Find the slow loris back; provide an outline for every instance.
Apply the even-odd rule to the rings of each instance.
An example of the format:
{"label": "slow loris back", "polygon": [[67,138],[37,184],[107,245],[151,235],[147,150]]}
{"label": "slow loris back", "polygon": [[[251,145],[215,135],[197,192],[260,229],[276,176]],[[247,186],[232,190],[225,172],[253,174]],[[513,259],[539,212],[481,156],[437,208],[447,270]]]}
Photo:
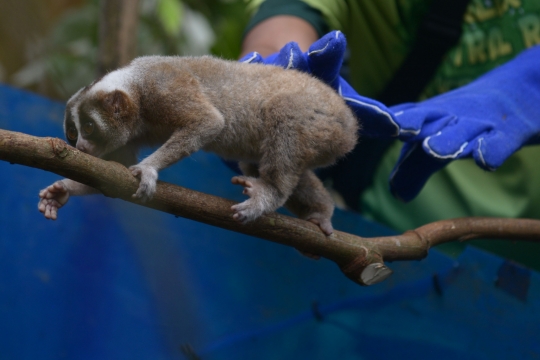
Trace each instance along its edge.
{"label": "slow loris back", "polygon": [[[332,233],[331,217],[333,212],[333,201],[311,169],[328,166],[353,149],[357,139],[358,127],[357,120],[340,96],[331,88],[307,74],[268,65],[246,64],[209,57],[174,57],[153,56],[138,58],[126,67],[110,73],[103,78],[82,89],[68,101],[64,127],[69,141],[81,150],[97,156],[113,159],[135,153],[141,146],[161,144],[156,151],[136,165],[130,167],[133,174],[142,180],[135,196],[145,200],[151,198],[155,191],[157,172],[200,149],[214,152],[227,159],[239,160],[244,176],[236,176],[231,181],[242,186],[249,199],[232,207],[233,218],[242,222],[250,221],[283,205],[302,218],[316,222],[326,234]],[[82,192],[75,184],[64,181],[65,189],[75,195]],[[131,156],[123,162],[127,165],[135,164],[137,159]]]}

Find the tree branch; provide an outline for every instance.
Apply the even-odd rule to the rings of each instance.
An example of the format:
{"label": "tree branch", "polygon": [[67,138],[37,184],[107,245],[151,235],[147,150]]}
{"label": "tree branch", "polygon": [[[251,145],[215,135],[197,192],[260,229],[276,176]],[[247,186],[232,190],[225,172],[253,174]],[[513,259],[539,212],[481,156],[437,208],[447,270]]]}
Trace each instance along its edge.
{"label": "tree branch", "polygon": [[479,238],[502,238],[510,240],[540,241],[540,220],[485,218],[464,218],[435,222],[397,236],[365,238],[338,231],[327,238],[318,227],[310,222],[274,213],[266,215],[246,225],[240,224],[233,220],[230,208],[235,202],[163,182],[158,182],[156,194],[152,200],[143,204],[131,197],[138,187],[138,182],[125,167],[117,163],[105,161],[79,151],[57,138],[41,138],[0,129],[0,160],[16,163],[49,171],[96,188],[109,197],[114,197],[175,215],[293,247],[304,252],[320,255],[335,262],[350,279],[362,285],[370,285],[386,279],[392,271],[384,265],[384,261],[423,259],[427,255],[429,248],[450,241],[462,241]]}

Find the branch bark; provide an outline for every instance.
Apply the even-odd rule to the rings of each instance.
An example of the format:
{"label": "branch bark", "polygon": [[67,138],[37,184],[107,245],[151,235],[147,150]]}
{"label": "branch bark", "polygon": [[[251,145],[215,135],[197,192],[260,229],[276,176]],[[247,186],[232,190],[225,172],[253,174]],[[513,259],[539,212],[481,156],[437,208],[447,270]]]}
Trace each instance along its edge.
{"label": "branch bark", "polygon": [[138,182],[125,167],[117,163],[105,161],[79,151],[57,138],[41,138],[0,129],[0,160],[46,170],[88,185],[100,190],[103,194],[186,218],[293,247],[304,252],[320,255],[335,262],[350,279],[362,285],[370,285],[386,279],[392,272],[383,261],[416,260],[424,258],[432,246],[451,241],[462,241],[479,238],[498,238],[512,240],[540,241],[540,220],[488,218],[462,218],[435,222],[397,236],[365,238],[338,231],[327,238],[317,226],[309,222],[275,213],[266,215],[246,225],[240,224],[233,220],[230,208],[235,202],[160,181],[154,198],[146,203],[141,203],[131,197],[138,187]]}

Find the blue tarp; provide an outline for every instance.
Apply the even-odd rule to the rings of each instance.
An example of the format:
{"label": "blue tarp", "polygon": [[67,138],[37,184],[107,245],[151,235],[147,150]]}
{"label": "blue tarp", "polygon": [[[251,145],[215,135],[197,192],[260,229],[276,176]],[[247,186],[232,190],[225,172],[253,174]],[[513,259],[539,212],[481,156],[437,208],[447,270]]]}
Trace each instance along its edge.
{"label": "blue tarp", "polygon": [[[40,170],[0,162],[0,359],[7,359],[390,359],[535,359],[540,357],[540,275],[482,251],[469,248],[455,261],[433,249],[425,260],[390,264],[395,273],[388,281],[371,287],[360,287],[346,278],[331,261],[311,261],[290,248],[100,196],[74,198],[62,209],[56,222],[46,221],[37,210],[37,191],[60,177]],[[0,85],[0,128],[42,136],[62,136],[63,105],[16,89]],[[243,199],[240,189],[230,184],[231,171],[212,154],[198,153],[160,174],[163,180],[201,191],[237,200]],[[390,235],[391,230],[367,221],[357,214],[337,211],[334,221],[335,228],[365,236]]]}

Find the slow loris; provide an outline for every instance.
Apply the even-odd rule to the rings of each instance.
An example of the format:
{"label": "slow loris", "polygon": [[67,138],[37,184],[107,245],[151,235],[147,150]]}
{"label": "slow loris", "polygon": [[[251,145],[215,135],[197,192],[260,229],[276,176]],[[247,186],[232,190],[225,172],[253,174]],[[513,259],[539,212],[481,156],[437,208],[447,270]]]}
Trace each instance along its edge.
{"label": "slow loris", "polygon": [[[334,207],[332,199],[312,170],[332,164],[355,147],[359,125],[355,117],[339,95],[327,85],[304,73],[261,64],[246,64],[209,57],[176,57],[150,56],[136,59],[128,66],[112,72],[80,90],[68,101],[65,114],[64,129],[68,142],[83,152],[109,160],[114,160],[129,166],[132,174],[140,179],[139,188],[133,196],[145,201],[153,197],[159,171],[201,149],[214,152],[224,158],[238,160],[244,176],[233,176],[232,183],[242,185],[249,199],[232,207],[232,218],[241,222],[251,221],[284,205],[299,217],[317,223],[327,236],[333,232],[331,221]],[[92,188],[65,178],[40,191],[39,209],[47,219],[57,219],[57,210],[66,203],[70,195],[80,195],[98,192]],[[137,164],[137,153],[141,146],[162,146]]]}

